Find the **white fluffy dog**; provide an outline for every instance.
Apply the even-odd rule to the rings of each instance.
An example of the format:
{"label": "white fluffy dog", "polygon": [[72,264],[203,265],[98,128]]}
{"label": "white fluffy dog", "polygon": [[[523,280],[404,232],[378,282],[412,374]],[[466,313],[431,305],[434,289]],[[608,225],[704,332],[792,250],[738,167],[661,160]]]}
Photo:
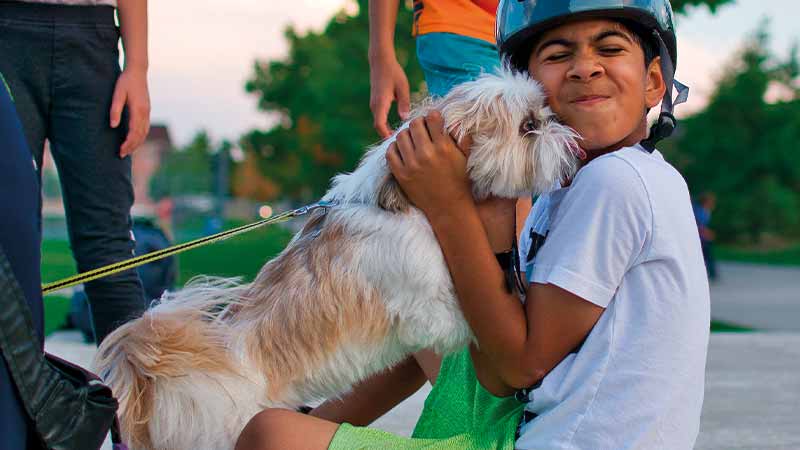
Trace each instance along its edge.
{"label": "white fluffy dog", "polygon": [[[241,286],[225,280],[206,280],[166,296],[142,317],[115,330],[100,346],[95,366],[119,398],[124,439],[134,449],[231,449],[248,420],[266,407],[293,407],[341,395],[358,382],[397,363],[417,351],[428,347],[445,354],[468,344],[473,336],[459,309],[449,272],[435,237],[423,214],[409,203],[386,167],[385,153],[394,136],[369,150],[353,173],[336,176],[324,200],[337,200],[340,205],[327,211],[316,210],[284,251],[264,266],[253,283]],[[410,120],[435,109],[442,113],[447,131],[459,139],[468,134],[474,138],[467,164],[476,201],[492,195],[514,199],[547,189],[577,169],[575,132],[555,121],[540,86],[525,75],[502,69],[458,86],[443,98],[430,100],[415,109]]]}

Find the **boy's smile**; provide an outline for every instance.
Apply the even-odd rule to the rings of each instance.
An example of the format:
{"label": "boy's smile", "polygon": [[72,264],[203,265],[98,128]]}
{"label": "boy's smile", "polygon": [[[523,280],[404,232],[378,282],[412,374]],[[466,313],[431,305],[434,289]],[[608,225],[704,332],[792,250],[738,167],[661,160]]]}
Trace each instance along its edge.
{"label": "boy's smile", "polygon": [[570,22],[544,33],[538,40],[530,56],[528,69],[532,77],[542,83],[548,95],[549,105],[562,121],[576,130],[582,137],[581,145],[593,156],[625,146],[634,145],[646,137],[646,110],[657,105],[663,96],[665,87],[657,58],[647,68],[644,63],[644,52],[635,35],[616,21],[591,19]]}

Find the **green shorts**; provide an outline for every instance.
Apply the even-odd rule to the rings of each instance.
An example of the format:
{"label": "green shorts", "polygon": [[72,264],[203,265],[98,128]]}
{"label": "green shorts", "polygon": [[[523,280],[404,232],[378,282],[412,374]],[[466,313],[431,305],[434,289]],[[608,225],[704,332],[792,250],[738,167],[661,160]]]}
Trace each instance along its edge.
{"label": "green shorts", "polygon": [[344,424],[340,426],[329,445],[329,450],[396,449],[456,450],[514,450],[515,434],[525,405],[517,401],[514,396],[499,398],[486,391],[477,380],[468,348],[444,358],[436,384],[429,395],[411,438],[402,437],[381,430]]}

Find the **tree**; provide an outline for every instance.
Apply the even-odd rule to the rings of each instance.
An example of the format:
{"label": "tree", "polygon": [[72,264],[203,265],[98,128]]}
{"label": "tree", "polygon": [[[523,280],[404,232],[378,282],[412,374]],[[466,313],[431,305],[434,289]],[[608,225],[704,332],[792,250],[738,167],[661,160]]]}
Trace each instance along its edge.
{"label": "tree", "polygon": [[[371,114],[368,105],[369,95],[368,34],[367,0],[359,0],[359,11],[354,17],[341,12],[333,17],[322,32],[309,32],[301,37],[290,26],[285,33],[290,48],[288,57],[282,60],[255,63],[253,75],[246,85],[246,90],[259,96],[260,110],[279,113],[281,123],[267,131],[253,130],[242,139],[241,148],[258,154],[263,173],[280,186],[284,196],[305,202],[321,196],[327,188],[331,177],[337,173],[354,169],[366,146],[377,141],[378,137],[372,126]],[[417,63],[411,31],[412,16],[409,8],[400,8],[396,33],[397,55],[406,72],[413,91],[419,91],[423,77]],[[398,120],[396,115],[392,114],[394,122]]]}
{"label": "tree", "polygon": [[213,185],[213,176],[211,168],[213,144],[205,131],[197,132],[191,142],[183,148],[169,152],[157,171],[150,180],[150,196],[157,201],[165,197],[190,194],[211,194]]}
{"label": "tree", "polygon": [[[798,75],[798,65],[795,48],[787,60],[780,61],[769,51],[766,25],[762,25],[728,67],[705,110],[681,122],[677,140],[665,143],[665,154],[682,171],[695,195],[709,190],[717,194],[718,204],[714,217],[714,226],[721,240],[757,242],[766,233],[787,236],[800,236],[800,165],[795,152],[796,144],[800,139],[800,97],[793,81]],[[765,98],[769,89],[784,91],[784,99],[770,104]]]}
{"label": "tree", "polygon": [[[372,118],[368,105],[369,101],[368,32],[367,0],[358,0],[358,12],[351,16],[342,11],[335,15],[322,32],[309,32],[301,36],[290,26],[284,34],[290,46],[287,58],[265,62],[257,61],[246,85],[247,92],[258,95],[258,109],[279,116],[279,123],[268,131],[252,130],[241,139],[240,147],[257,155],[262,173],[278,186],[274,191],[297,201],[308,202],[321,196],[327,188],[330,178],[337,173],[354,169],[366,146],[377,141],[378,137],[372,126]],[[399,61],[407,73],[412,91],[421,96],[423,76],[416,59],[415,44],[411,35],[412,19],[411,0],[406,0],[398,13],[396,36],[396,50]],[[688,5],[706,4],[712,10],[734,0],[674,0],[676,11],[684,11]],[[397,114],[391,114],[390,122],[398,123]]]}
{"label": "tree", "polygon": [[710,9],[712,13],[716,11],[719,7],[724,5],[734,3],[735,0],[672,0],[671,3],[672,6],[675,11],[681,13],[686,13],[687,6],[698,6],[702,5],[706,6]]}

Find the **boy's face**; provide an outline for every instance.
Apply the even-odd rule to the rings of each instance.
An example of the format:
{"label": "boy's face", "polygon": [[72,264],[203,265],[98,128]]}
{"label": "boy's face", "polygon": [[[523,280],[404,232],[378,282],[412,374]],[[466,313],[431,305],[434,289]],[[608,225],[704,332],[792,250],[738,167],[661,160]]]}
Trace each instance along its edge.
{"label": "boy's face", "polygon": [[529,60],[529,73],[544,86],[550,107],[563,123],[572,127],[582,136],[581,146],[592,154],[635,144],[646,137],[646,109],[656,106],[664,96],[665,88],[658,57],[645,68],[643,50],[634,38],[633,34],[616,21],[592,19],[570,22],[544,33],[535,45]]}

